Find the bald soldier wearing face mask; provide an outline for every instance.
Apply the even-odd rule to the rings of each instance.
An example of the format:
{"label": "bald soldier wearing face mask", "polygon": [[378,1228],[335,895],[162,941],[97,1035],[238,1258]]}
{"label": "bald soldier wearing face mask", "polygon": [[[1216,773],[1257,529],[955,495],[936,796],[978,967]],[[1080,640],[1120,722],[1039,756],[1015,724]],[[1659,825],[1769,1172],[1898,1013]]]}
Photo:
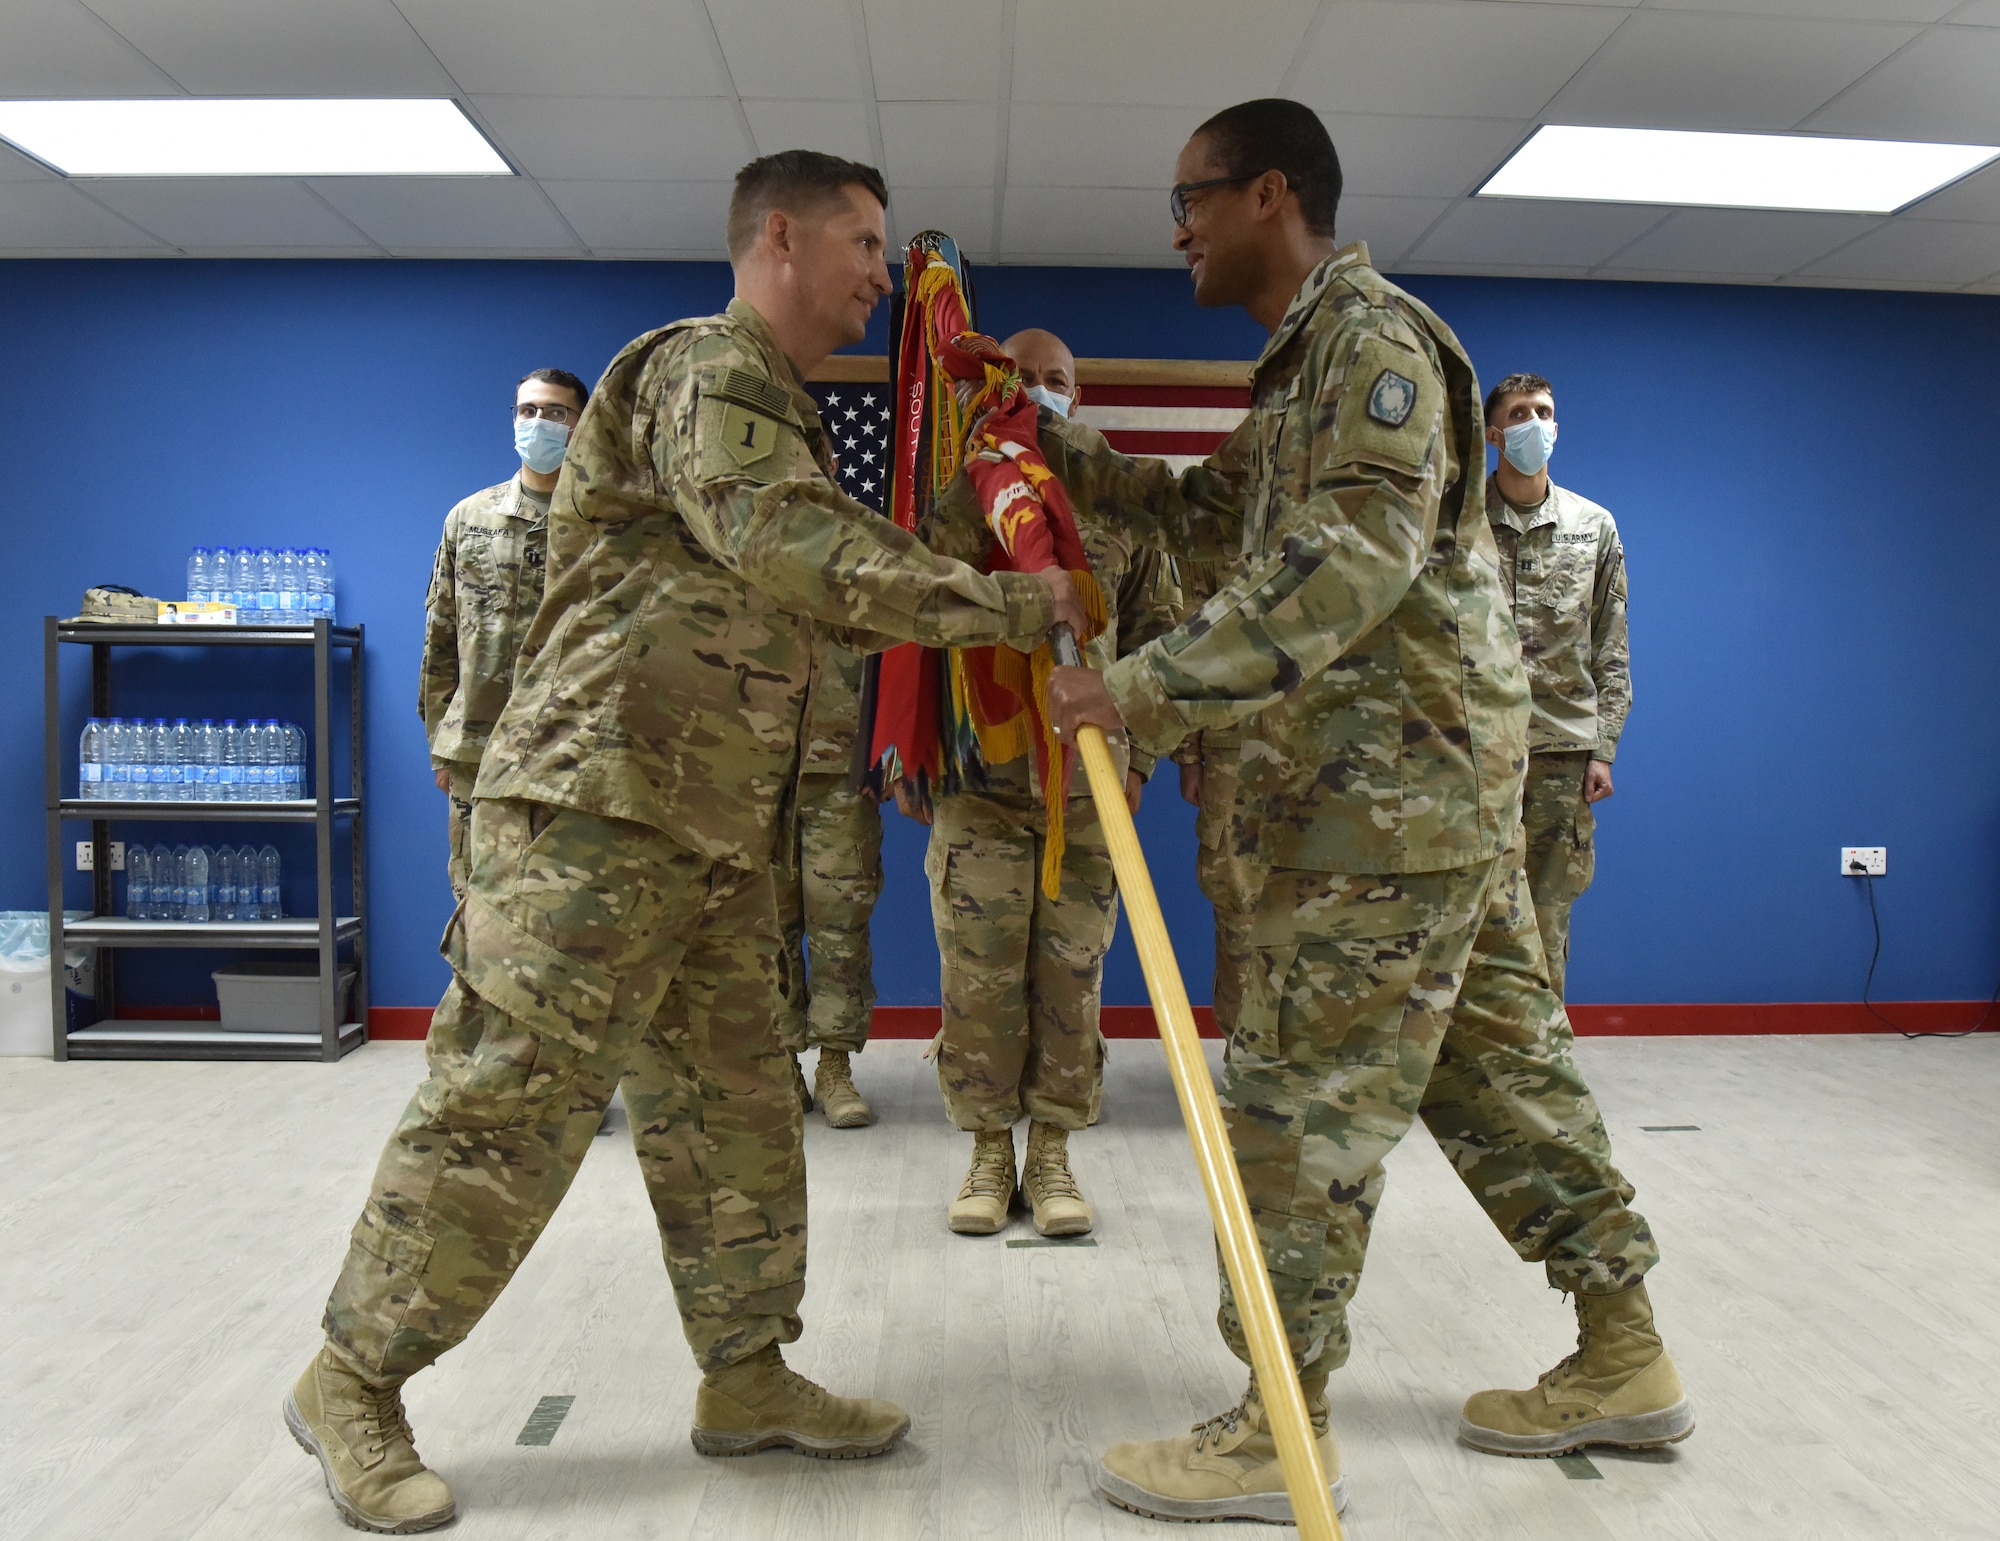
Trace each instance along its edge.
{"label": "bald soldier wearing face mask", "polygon": [[[1098,1022],[1103,962],[1114,930],[1116,887],[1105,839],[1083,776],[1073,775],[1064,816],[1065,848],[1058,896],[1050,900],[1039,882],[1048,824],[1033,756],[987,767],[986,785],[938,796],[926,867],[942,964],[943,1023],[937,1057],[940,1086],[951,1122],[975,1136],[971,1164],[947,1220],[961,1234],[990,1235],[1003,1228],[1018,1183],[1041,1235],[1079,1235],[1091,1229],[1095,1216],[1068,1163],[1067,1137],[1095,1121],[1101,1103],[1103,1048]],[[1180,606],[1170,564],[1089,506],[1078,505],[1077,526],[1107,608],[1106,628],[1084,651],[1100,669],[1174,627]],[[1061,339],[1043,329],[1015,333],[1002,344],[1049,423],[1066,420],[1079,398],[1074,357]],[[924,535],[936,551],[976,563],[991,539],[959,482]],[[1156,757],[1135,752],[1125,776],[1128,805],[1135,811]],[[1024,1162],[1016,1175],[1013,1126],[1025,1117],[1030,1123]],[[1105,444],[1094,430],[1070,424],[1087,443]]]}

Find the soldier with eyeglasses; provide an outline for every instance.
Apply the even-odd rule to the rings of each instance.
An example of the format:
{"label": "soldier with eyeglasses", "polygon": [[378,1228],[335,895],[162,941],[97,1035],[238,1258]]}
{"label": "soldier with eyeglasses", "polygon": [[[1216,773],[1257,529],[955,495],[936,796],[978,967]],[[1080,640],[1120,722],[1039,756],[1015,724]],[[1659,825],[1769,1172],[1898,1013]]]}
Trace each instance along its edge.
{"label": "soldier with eyeglasses", "polygon": [[485,744],[508,696],[516,657],[543,593],[548,513],[569,438],[591,393],[582,380],[566,370],[547,368],[530,371],[518,384],[513,412],[514,444],[522,464],[516,476],[461,500],[447,515],[429,586],[421,674],[420,713],[426,727],[436,786],[449,797],[449,875],[454,897],[462,898],[468,875],[466,848],[472,790]]}

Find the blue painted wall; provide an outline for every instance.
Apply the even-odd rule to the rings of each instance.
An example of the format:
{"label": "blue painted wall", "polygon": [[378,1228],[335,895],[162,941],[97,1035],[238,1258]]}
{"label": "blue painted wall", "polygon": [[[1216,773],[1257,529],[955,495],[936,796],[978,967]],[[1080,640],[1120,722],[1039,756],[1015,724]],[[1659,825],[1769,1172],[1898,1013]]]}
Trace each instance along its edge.
{"label": "blue painted wall", "polygon": [[[1556,380],[1562,433],[1554,474],[1618,514],[1630,554],[1637,704],[1601,823],[1599,884],[1577,910],[1572,990],[1584,1002],[1840,1000],[1858,997],[1870,936],[1861,887],[1834,872],[1841,843],[1888,844],[1891,874],[1879,889],[1888,940],[1876,992],[1891,999],[1984,997],[2000,964],[2000,725],[1994,710],[2000,527],[1990,508],[2000,397],[2000,299],[1922,295],[1415,277],[1409,284],[1457,327],[1485,378],[1528,367]],[[174,594],[193,542],[326,544],[336,554],[342,615],[368,624],[376,1003],[430,1004],[445,979],[432,945],[447,915],[442,800],[430,784],[414,700],[423,593],[440,518],[454,500],[511,472],[506,413],[514,378],[548,363],[591,376],[638,331],[726,299],[727,270],[699,264],[13,262],[0,266],[0,369],[9,389],[6,606],[0,618],[0,908],[42,903],[40,615],[72,612],[85,585],[107,579]],[[1252,357],[1262,336],[1241,314],[1199,311],[1176,271],[984,269],[978,280],[987,329],[1048,325],[1089,355]],[[936,999],[918,830],[890,817],[890,887],[875,930],[884,1003]],[[1211,967],[1209,919],[1189,879],[1191,818],[1163,774],[1140,815],[1196,999]],[[282,696],[270,668],[205,683],[157,664],[158,687],[221,714]],[[1145,1000],[1135,961],[1122,938],[1107,977],[1107,1001]],[[203,982],[191,962],[154,975],[163,999],[192,999]],[[66,687],[80,719],[82,671]]]}

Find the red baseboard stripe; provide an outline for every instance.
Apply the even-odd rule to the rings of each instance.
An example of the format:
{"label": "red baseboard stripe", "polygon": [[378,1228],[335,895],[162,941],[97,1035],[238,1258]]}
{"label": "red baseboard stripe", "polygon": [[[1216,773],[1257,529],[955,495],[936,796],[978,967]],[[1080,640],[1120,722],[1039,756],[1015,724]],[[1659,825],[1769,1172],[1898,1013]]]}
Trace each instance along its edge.
{"label": "red baseboard stripe", "polygon": [[[1856,1002],[1578,1005],[1569,1009],[1578,1036],[1719,1036],[1884,1033],[1894,1031]],[[1956,1032],[1972,1026],[1985,1009],[1986,1002],[1881,1002],[1878,1009],[1898,1027],[1918,1032]],[[940,1030],[940,1008],[924,1006],[878,1006],[874,1011],[872,1036],[879,1039],[930,1039]],[[386,1040],[421,1040],[427,1033],[432,1007],[375,1007],[369,1012],[370,1036]],[[1104,1006],[1099,1021],[1106,1038],[1148,1038],[1157,1036],[1152,1010],[1146,1006]],[[1202,1037],[1218,1037],[1211,1007],[1196,1006],[1194,1012]],[[194,1014],[174,1008],[127,1009],[127,1017]],[[1988,1023],[1988,1031],[2000,1030],[2000,1023]]]}

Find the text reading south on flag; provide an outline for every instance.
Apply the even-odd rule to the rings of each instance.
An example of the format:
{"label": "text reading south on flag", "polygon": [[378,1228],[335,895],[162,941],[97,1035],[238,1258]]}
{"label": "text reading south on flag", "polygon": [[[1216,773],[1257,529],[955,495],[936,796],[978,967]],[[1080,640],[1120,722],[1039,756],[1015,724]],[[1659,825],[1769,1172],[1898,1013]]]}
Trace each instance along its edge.
{"label": "text reading south on flag", "polygon": [[[889,517],[914,534],[962,468],[972,485],[989,537],[984,570],[1032,572],[1060,566],[1071,575],[1091,624],[1083,643],[1103,630],[1105,611],[1066,493],[1039,452],[1038,407],[1023,391],[1018,371],[994,340],[974,330],[969,272],[951,237],[929,230],[912,239],[906,254],[903,289],[893,305]],[[937,650],[906,643],[870,660],[864,684],[856,777],[885,793],[901,788],[927,806],[933,794],[984,783],[984,767],[1034,753],[1046,801],[1048,835],[1041,881],[1052,898],[1059,883],[1070,756],[1053,735],[1045,690],[1055,659],[1046,642],[1029,655],[1005,647]]]}

